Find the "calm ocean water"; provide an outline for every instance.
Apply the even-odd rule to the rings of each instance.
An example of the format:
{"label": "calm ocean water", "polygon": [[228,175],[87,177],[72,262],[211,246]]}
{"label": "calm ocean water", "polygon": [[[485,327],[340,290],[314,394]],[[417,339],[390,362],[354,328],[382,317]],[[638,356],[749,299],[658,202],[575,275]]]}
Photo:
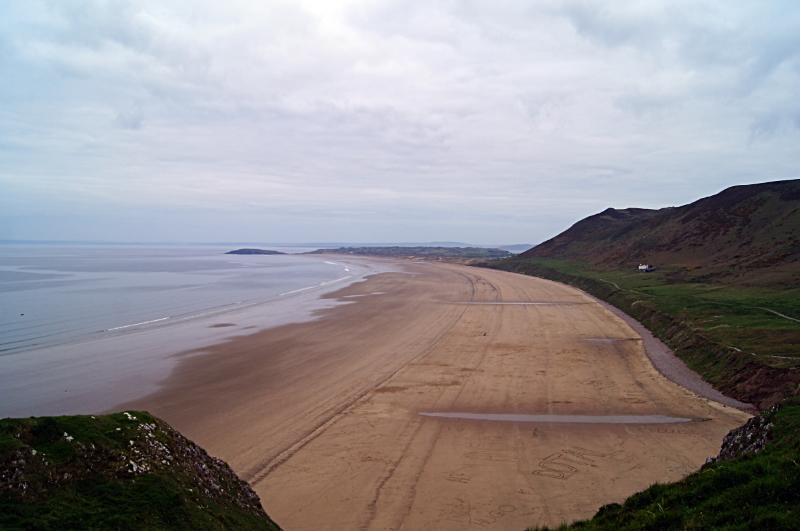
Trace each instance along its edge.
{"label": "calm ocean water", "polygon": [[349,275],[343,267],[320,260],[301,256],[224,255],[230,248],[201,247],[58,246],[0,245],[0,356],[126,330],[171,324],[202,315],[221,314],[241,306],[275,299],[282,294],[336,280]]}
{"label": "calm ocean water", "polygon": [[317,318],[317,311],[346,303],[319,296],[394,267],[387,263],[337,257],[224,255],[231,248],[197,247],[77,246],[0,245],[0,418],[101,412],[155,391],[185,355],[196,355],[208,346],[270,327]]}

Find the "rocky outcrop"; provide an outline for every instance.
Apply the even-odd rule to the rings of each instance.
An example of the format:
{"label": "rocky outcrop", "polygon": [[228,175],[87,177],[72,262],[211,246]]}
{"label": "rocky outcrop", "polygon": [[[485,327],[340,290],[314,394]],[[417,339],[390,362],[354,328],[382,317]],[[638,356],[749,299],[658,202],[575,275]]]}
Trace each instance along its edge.
{"label": "rocky outcrop", "polygon": [[771,439],[771,430],[775,424],[773,420],[774,413],[783,407],[780,402],[747,421],[744,425],[730,431],[723,441],[719,456],[707,458],[706,465],[718,461],[729,461],[751,453],[758,454],[765,448]]}

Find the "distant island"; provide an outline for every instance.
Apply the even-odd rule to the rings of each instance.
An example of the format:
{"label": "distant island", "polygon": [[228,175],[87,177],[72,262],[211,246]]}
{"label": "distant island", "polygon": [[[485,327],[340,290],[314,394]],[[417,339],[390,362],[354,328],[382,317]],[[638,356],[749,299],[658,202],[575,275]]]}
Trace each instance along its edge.
{"label": "distant island", "polygon": [[272,250],[254,249],[244,248],[246,249],[241,249],[230,251],[224,254],[245,255],[282,255],[287,253],[284,253]]}
{"label": "distant island", "polygon": [[469,247],[429,247],[425,246],[407,247],[395,246],[391,247],[342,247],[334,249],[320,249],[305,254],[340,254],[366,256],[375,256],[393,258],[441,259],[503,258],[512,257],[513,253],[500,249]]}

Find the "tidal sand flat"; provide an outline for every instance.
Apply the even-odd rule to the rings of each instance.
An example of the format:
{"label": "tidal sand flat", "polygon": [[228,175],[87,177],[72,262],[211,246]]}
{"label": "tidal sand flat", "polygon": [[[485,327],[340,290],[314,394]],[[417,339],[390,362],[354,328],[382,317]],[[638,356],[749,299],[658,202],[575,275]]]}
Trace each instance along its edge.
{"label": "tidal sand flat", "polygon": [[[314,322],[281,326],[215,345],[181,363],[159,391],[129,405],[155,413],[229,464],[257,490],[267,511],[285,529],[518,529],[589,517],[603,504],[620,501],[655,482],[676,480],[697,469],[708,457],[717,454],[723,436],[750,416],[743,412],[700,397],[661,376],[648,359],[638,335],[624,321],[587,296],[567,286],[522,275],[452,265],[407,263],[403,273],[379,273],[327,296],[351,303],[320,311]],[[622,339],[626,341],[588,341],[584,339]],[[606,420],[587,423],[588,416]],[[610,416],[627,420],[606,422]]]}

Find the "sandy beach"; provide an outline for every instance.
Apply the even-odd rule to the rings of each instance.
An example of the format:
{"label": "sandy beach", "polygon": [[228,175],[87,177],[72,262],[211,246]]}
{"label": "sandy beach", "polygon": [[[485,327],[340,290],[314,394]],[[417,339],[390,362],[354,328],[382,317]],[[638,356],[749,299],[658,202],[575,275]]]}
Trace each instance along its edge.
{"label": "sandy beach", "polygon": [[318,530],[519,529],[589,517],[603,504],[618,502],[653,483],[676,480],[696,470],[710,456],[717,454],[723,436],[750,415],[698,396],[660,375],[646,356],[641,337],[619,317],[577,290],[549,281],[504,272],[452,265],[401,263],[402,272],[380,273],[326,296],[347,303],[319,311],[316,321],[285,325],[234,338],[185,357],[157,392],[123,407],[150,411],[229,464],[256,489],[267,512],[287,531]]}

